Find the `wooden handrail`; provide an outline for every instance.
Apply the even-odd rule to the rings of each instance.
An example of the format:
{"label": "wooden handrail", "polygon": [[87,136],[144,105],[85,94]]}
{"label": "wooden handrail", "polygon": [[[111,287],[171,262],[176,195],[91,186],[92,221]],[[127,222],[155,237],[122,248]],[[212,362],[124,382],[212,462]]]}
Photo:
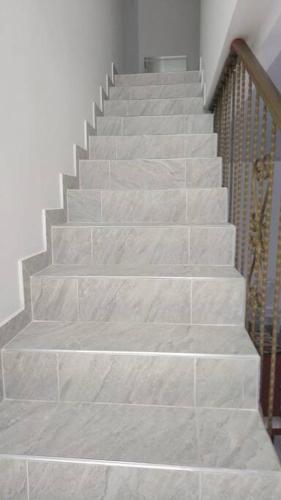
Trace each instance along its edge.
{"label": "wooden handrail", "polygon": [[281,94],[253,53],[247,44],[243,39],[237,39],[232,42],[232,49],[240,58],[243,62],[248,72],[256,86],[258,92],[263,99],[269,111],[270,111],[274,118],[275,123],[278,128],[281,128]]}
{"label": "wooden handrail", "polygon": [[247,44],[243,39],[235,39],[231,45],[231,53],[225,64],[217,89],[217,91],[211,104],[211,109],[214,109],[215,104],[218,93],[221,86],[222,85],[229,68],[235,61],[239,57],[243,63],[254,83],[259,94],[263,99],[265,104],[272,115],[275,123],[278,128],[281,128],[281,94]]}

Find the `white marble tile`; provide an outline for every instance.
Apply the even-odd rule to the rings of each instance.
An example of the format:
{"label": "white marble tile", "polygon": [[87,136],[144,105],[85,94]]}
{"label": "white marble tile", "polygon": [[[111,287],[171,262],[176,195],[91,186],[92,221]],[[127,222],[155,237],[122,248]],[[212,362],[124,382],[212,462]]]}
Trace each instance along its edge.
{"label": "white marble tile", "polygon": [[185,84],[162,85],[138,86],[114,87],[110,89],[110,99],[119,99],[123,100],[130,99],[152,99],[167,98],[190,97],[202,97],[202,91],[201,84],[195,83]]}
{"label": "white marble tile", "polygon": [[197,188],[195,189],[191,189],[187,191],[187,221],[193,224],[221,224],[227,222],[227,190],[224,188],[209,188],[201,189]]}
{"label": "white marble tile", "polygon": [[80,320],[85,321],[119,321],[152,322],[165,322],[190,323],[190,280],[156,279],[134,279],[108,278],[84,279],[79,280],[79,290]]}
{"label": "white marble tile", "polygon": [[201,358],[196,361],[196,406],[231,408],[237,408],[258,409],[259,380],[259,364],[257,360],[244,359],[238,358],[221,359],[217,358],[211,359]]}
{"label": "white marble tile", "polygon": [[86,265],[91,263],[92,250],[91,239],[91,229],[82,227],[53,227],[52,232],[52,246],[53,264],[77,264]]}
{"label": "white marble tile", "polygon": [[101,195],[100,191],[90,190],[72,190],[68,192],[68,221],[78,221],[93,222],[100,221],[101,217]]}
{"label": "white marble tile", "polygon": [[16,460],[0,458],[0,484],[1,500],[28,500],[27,482],[26,465],[23,460]]}
{"label": "white marble tile", "polygon": [[185,188],[185,161],[182,159],[154,160],[148,159],[144,160],[136,159],[137,160],[125,161],[127,160],[111,161],[110,164],[111,170],[110,174],[111,184],[111,189],[160,189]]}
{"label": "white marble tile", "polygon": [[170,500],[174,497],[178,500],[198,500],[198,494],[199,474],[195,472],[119,467],[108,467],[95,465],[31,461],[29,465],[29,488],[30,500],[69,500],[71,495],[71,500],[133,500]]}
{"label": "white marble tile", "polygon": [[161,264],[184,264],[188,263],[188,252],[189,230],[184,227],[173,227],[168,227],[157,228],[149,227],[113,227],[93,228],[92,232],[93,248],[93,263],[99,266],[112,265],[130,265]]}
{"label": "white marble tile", "polygon": [[58,400],[57,361],[57,357],[55,353],[5,351],[3,355],[5,390],[6,397],[11,399],[50,400]]}
{"label": "white marble tile", "polygon": [[136,74],[132,74],[116,75],[115,80],[115,84],[117,87],[121,86],[154,85],[163,85],[183,83],[199,83],[201,75],[199,71],[186,71],[184,72],[143,73]]}
{"label": "white marble tile", "polygon": [[245,287],[245,281],[242,279],[228,279],[198,280],[194,279],[192,285],[192,320],[194,324],[225,324],[242,325],[244,321]]}
{"label": "white marble tile", "polygon": [[277,473],[263,473],[260,471],[257,473],[224,473],[222,472],[206,473],[202,475],[202,500],[225,500],[226,498],[229,500],[240,500],[243,498],[249,500],[276,500],[279,498],[281,489],[281,472]]}
{"label": "white marble tile", "polygon": [[107,351],[128,352],[183,353],[195,355],[222,355],[229,356],[238,355],[251,357],[258,362],[258,356],[247,332],[243,327],[225,326],[161,324],[115,323],[77,322],[73,323],[53,322],[33,322],[21,332],[6,346],[6,350],[46,350]]}
{"label": "white marble tile", "polygon": [[33,314],[33,319],[39,320],[66,321],[73,321],[77,320],[77,283],[75,279],[71,279],[41,278],[36,276],[32,278],[32,292]]}
{"label": "white marble tile", "polygon": [[65,353],[59,355],[60,398],[65,401],[85,401],[92,402],[161,405],[180,406],[194,406],[194,359],[190,357],[155,356],[141,355],[96,354],[88,353]]}
{"label": "white marble tile", "polygon": [[222,163],[220,158],[206,158],[200,159],[195,158],[186,160],[187,186],[200,188],[221,187],[222,185]]}
{"label": "white marble tile", "polygon": [[100,160],[93,161],[89,160],[87,161],[80,162],[80,189],[110,189],[109,166],[109,160]]}
{"label": "white marble tile", "polygon": [[235,241],[235,228],[231,225],[225,225],[220,227],[212,226],[192,226],[190,233],[190,265],[234,265]]}
{"label": "white marble tile", "polygon": [[128,191],[104,191],[102,194],[102,220],[108,222],[175,222],[179,223],[185,221],[186,203],[186,195],[185,190],[130,190]]}

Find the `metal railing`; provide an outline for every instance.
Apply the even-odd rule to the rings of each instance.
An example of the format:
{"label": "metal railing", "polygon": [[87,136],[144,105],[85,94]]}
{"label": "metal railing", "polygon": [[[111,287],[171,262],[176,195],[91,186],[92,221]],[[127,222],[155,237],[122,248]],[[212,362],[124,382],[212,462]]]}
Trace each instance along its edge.
{"label": "metal railing", "polygon": [[229,190],[229,219],[236,227],[236,267],[245,276],[247,284],[246,309],[246,327],[261,356],[261,403],[264,414],[267,418],[268,431],[272,436],[280,431],[273,429],[273,418],[281,415],[281,384],[280,311],[281,271],[281,217],[280,206],[281,188],[280,163],[281,95],[244,40],[238,39],[232,43],[231,52],[224,67],[211,107],[215,115],[215,130],[218,135],[218,151],[223,160],[223,183]]}

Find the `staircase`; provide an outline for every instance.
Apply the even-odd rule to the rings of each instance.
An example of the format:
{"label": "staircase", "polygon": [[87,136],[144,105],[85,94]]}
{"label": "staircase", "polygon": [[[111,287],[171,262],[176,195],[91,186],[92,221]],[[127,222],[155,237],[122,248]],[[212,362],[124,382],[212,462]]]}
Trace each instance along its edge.
{"label": "staircase", "polygon": [[227,222],[227,190],[221,187],[221,160],[217,156],[217,139],[213,131],[213,115],[204,112],[199,72],[167,74],[118,75],[104,107],[104,116],[98,118],[97,135],[90,138],[90,160],[80,162],[80,189],[68,191],[68,222],[52,227],[52,265],[32,276],[32,322],[2,349],[5,398],[0,405],[0,500],[225,500],[278,500],[281,487],[280,466],[258,410],[259,382],[259,358],[244,328],[245,282],[234,266],[235,228]]}

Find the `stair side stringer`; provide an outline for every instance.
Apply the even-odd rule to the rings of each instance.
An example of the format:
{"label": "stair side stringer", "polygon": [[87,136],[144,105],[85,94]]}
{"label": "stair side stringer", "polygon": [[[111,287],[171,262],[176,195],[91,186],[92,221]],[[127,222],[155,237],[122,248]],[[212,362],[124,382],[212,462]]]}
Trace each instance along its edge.
{"label": "stair side stringer", "polygon": [[[100,104],[93,103],[93,120],[91,124],[84,120],[84,148],[74,143],[73,148],[73,175],[61,173],[59,174],[60,194],[60,208],[42,209],[42,226],[44,247],[44,251],[18,259],[18,268],[20,299],[22,305],[20,309],[0,324],[0,349],[11,340],[24,328],[31,322],[31,293],[30,280],[32,275],[48,266],[52,261],[51,226],[65,222],[67,218],[67,191],[70,189],[77,189],[79,186],[79,161],[89,159],[89,137],[96,134],[96,116],[103,116],[103,101],[108,98],[110,87],[114,86],[114,76],[117,72],[114,63],[111,63],[110,76],[106,73],[105,84],[105,89],[100,85]],[[3,397],[2,368],[2,357],[0,357],[0,401]]]}

